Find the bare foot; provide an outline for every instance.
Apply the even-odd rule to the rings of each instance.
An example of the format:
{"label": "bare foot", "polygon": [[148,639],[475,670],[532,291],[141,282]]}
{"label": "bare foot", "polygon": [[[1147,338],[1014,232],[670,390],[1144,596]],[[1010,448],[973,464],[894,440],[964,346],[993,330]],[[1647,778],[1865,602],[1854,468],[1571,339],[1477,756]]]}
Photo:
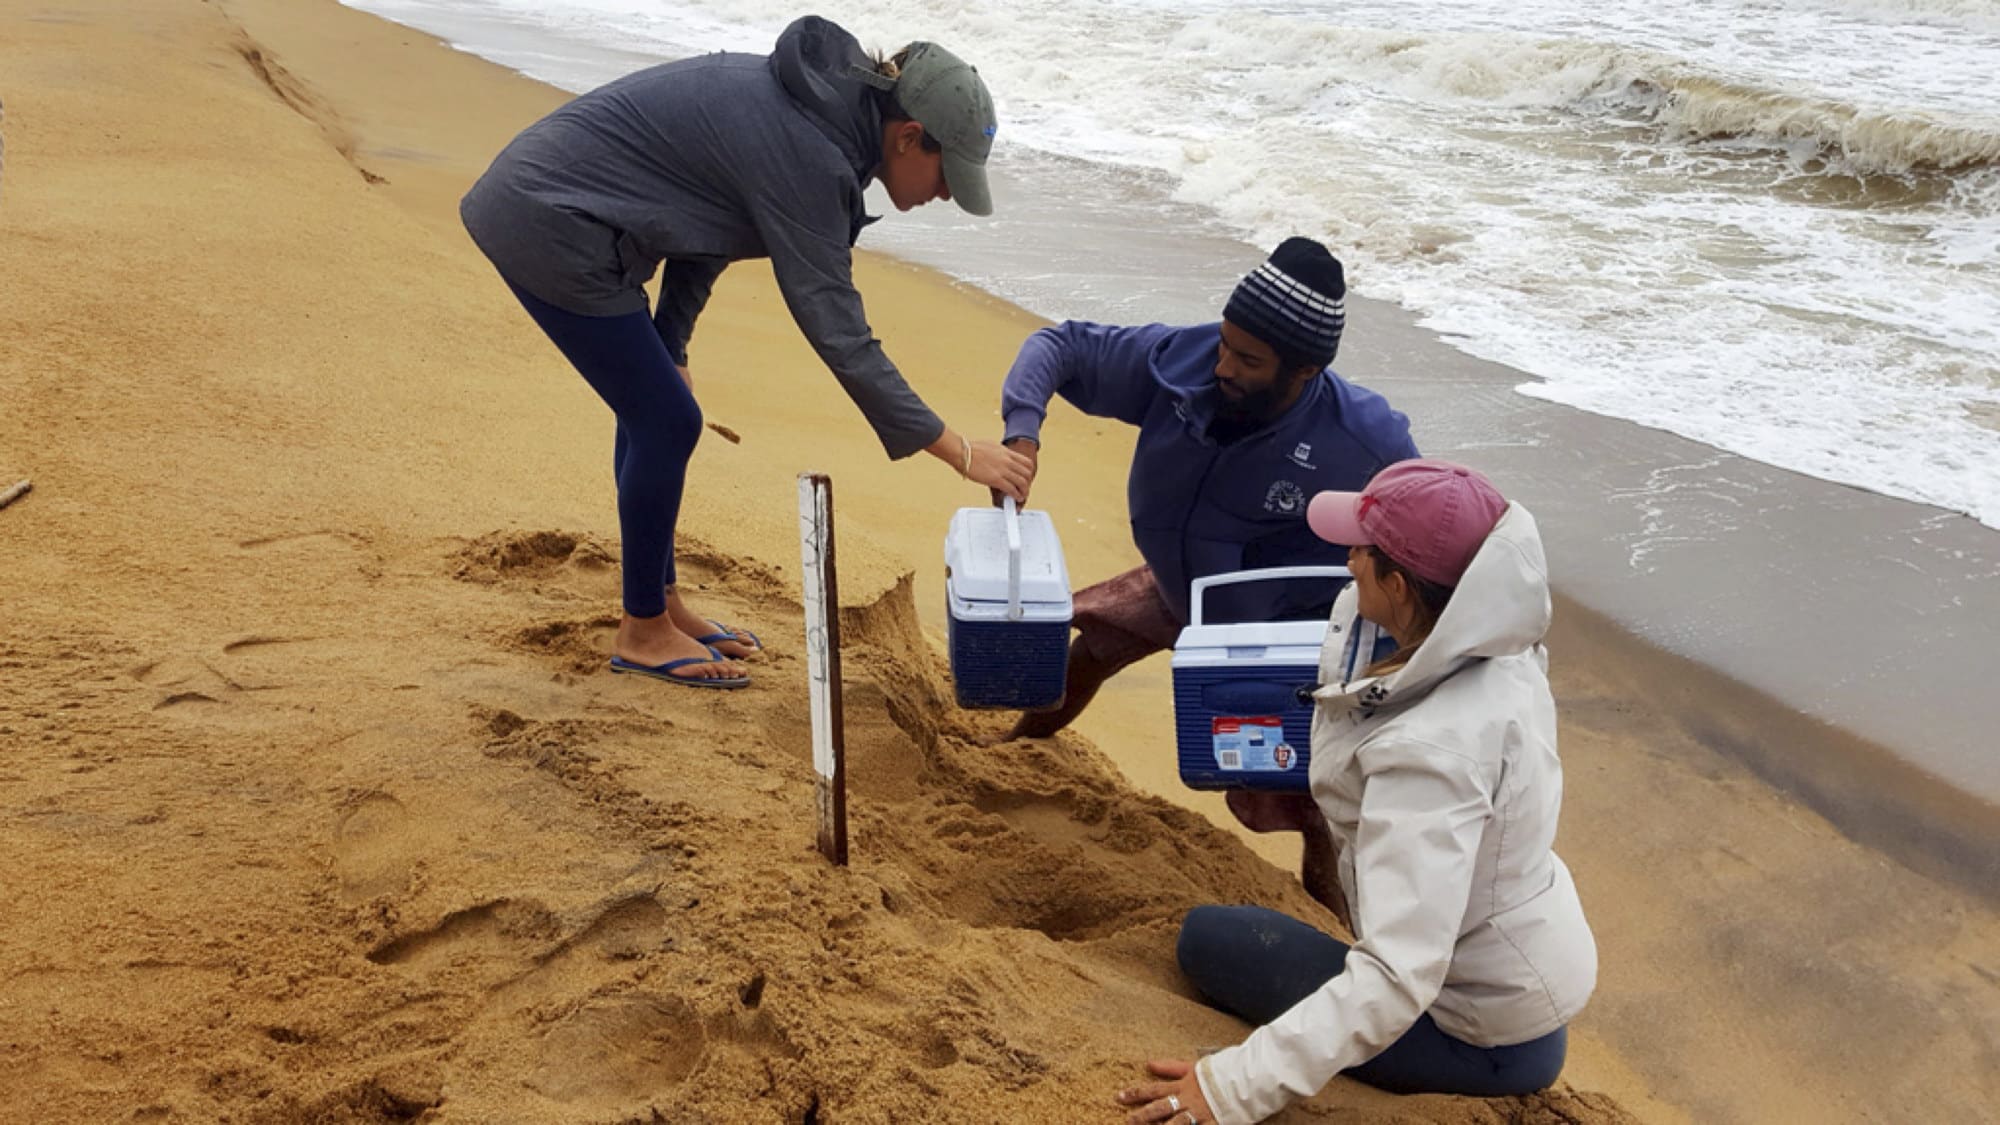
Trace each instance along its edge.
{"label": "bare foot", "polygon": [[[679,630],[692,639],[721,631],[718,625],[698,613],[687,605],[677,589],[670,588],[666,593],[667,616]],[[748,659],[760,650],[747,635],[739,632],[733,635],[734,639],[711,642],[714,648],[724,656],[733,659]]]}
{"label": "bare foot", "polygon": [[[628,614],[624,616],[614,642],[614,654],[627,661],[651,667],[682,659],[708,660],[708,649],[675,625],[667,614],[649,618],[634,617]],[[721,662],[685,665],[668,673],[676,678],[693,679],[734,678],[746,674],[740,665],[727,660]]]}

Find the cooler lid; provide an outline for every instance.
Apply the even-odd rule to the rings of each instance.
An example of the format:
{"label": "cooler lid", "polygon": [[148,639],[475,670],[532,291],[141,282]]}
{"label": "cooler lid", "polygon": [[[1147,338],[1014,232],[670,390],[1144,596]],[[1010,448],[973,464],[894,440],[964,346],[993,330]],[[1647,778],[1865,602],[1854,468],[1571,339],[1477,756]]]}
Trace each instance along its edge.
{"label": "cooler lid", "polygon": [[1060,623],[1066,627],[1072,620],[1073,605],[1068,599],[1058,602],[1022,601],[1017,617],[1007,601],[969,600],[957,595],[956,591],[947,590],[947,611],[958,622],[1000,622],[1022,624],[1039,624]]}
{"label": "cooler lid", "polygon": [[[950,594],[968,601],[1009,601],[1009,567],[1008,514],[1000,508],[960,508],[951,519],[944,547]],[[1053,521],[1047,512],[1038,509],[1018,512],[1021,543],[1020,574],[1020,596],[1023,603],[1059,603],[1067,609],[1070,602],[1070,583]]]}
{"label": "cooler lid", "polygon": [[1174,649],[1175,653],[1191,652],[1199,650],[1260,647],[1271,648],[1309,648],[1317,652],[1324,641],[1329,623],[1322,620],[1298,620],[1293,621],[1216,624],[1184,627],[1178,637]]}

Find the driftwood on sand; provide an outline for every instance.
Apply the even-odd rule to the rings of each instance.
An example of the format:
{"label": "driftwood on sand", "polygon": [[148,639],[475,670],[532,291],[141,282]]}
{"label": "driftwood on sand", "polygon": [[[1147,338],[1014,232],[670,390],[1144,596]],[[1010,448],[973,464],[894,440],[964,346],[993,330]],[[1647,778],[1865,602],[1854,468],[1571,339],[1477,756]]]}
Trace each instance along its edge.
{"label": "driftwood on sand", "polygon": [[20,497],[32,490],[32,480],[24,479],[0,492],[0,509],[3,509]]}

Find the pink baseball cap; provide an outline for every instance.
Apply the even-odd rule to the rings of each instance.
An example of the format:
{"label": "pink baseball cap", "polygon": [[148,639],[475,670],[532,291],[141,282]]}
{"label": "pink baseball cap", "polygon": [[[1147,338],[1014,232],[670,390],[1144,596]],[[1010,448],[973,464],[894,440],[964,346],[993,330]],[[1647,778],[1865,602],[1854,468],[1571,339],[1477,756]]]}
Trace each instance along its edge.
{"label": "pink baseball cap", "polygon": [[1349,546],[1373,546],[1423,579],[1454,588],[1508,505],[1487,477],[1470,468],[1437,459],[1413,459],[1391,465],[1379,472],[1361,492],[1319,492],[1308,506],[1307,521],[1314,534],[1331,543]]}

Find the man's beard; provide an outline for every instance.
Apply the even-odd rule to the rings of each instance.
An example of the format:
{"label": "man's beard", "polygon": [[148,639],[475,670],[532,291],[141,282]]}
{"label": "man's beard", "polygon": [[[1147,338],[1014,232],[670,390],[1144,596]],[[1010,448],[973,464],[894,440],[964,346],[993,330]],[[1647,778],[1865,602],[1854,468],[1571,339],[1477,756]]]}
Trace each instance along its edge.
{"label": "man's beard", "polygon": [[1232,399],[1218,390],[1217,418],[1233,427],[1255,426],[1270,422],[1281,414],[1297,380],[1297,376],[1281,376],[1265,389],[1246,393],[1241,398]]}

